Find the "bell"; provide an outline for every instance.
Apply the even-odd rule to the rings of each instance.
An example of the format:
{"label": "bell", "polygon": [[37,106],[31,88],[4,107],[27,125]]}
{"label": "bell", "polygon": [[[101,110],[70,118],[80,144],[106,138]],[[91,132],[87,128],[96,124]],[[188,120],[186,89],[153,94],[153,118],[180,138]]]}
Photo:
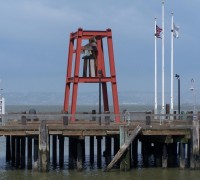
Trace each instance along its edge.
{"label": "bell", "polygon": [[84,46],[83,45],[83,50],[87,50],[90,51],[94,49],[90,46],[90,44],[89,43],[87,44]]}
{"label": "bell", "polygon": [[83,59],[95,59],[95,58],[93,54],[89,54],[91,55],[86,55],[81,58]]}

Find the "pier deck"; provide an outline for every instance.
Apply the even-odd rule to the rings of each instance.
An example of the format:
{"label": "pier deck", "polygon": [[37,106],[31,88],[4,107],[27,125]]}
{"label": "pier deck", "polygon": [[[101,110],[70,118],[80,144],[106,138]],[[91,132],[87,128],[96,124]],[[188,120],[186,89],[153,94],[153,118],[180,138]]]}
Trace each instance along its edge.
{"label": "pier deck", "polygon": [[[75,117],[75,121],[70,121],[72,115],[66,114],[39,114],[35,115],[23,114],[9,114],[4,116],[2,120],[2,126],[0,126],[0,136],[6,136],[6,161],[11,162],[16,166],[25,167],[25,153],[27,150],[29,166],[31,166],[33,157],[35,165],[36,162],[42,171],[47,171],[50,158],[55,165],[57,162],[57,152],[59,156],[59,165],[63,167],[65,149],[64,148],[64,139],[67,138],[69,151],[68,149],[69,160],[73,159],[77,169],[82,169],[83,165],[85,150],[85,137],[89,137],[90,154],[91,162],[94,162],[94,137],[96,137],[97,161],[97,165],[101,167],[102,151],[102,140],[105,139],[105,148],[103,155],[106,159],[106,164],[110,163],[113,156],[117,153],[120,148],[120,144],[128,139],[130,134],[135,130],[137,126],[142,127],[140,131],[130,144],[128,150],[130,153],[123,151],[126,155],[121,157],[129,159],[124,160],[120,160],[121,165],[125,161],[124,166],[120,165],[121,170],[130,168],[131,164],[135,166],[137,163],[139,141],[141,145],[141,152],[143,159],[143,166],[148,168],[148,160],[151,155],[155,157],[156,166],[161,167],[170,167],[179,164],[179,167],[184,168],[186,167],[186,158],[189,159],[189,167],[194,169],[199,168],[199,118],[191,119],[191,117],[198,117],[192,115],[187,119],[172,119],[167,115],[154,119],[154,115],[145,113],[141,116],[131,114],[128,118],[122,115],[120,115],[121,122],[117,123],[115,121],[115,116],[112,114],[96,115],[80,114]],[[50,151],[52,152],[50,157]]]}

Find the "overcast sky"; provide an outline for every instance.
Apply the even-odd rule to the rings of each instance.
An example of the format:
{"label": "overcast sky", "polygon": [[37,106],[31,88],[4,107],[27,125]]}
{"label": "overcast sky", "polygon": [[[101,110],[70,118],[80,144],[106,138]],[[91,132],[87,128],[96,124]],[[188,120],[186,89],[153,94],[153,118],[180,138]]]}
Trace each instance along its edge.
{"label": "overcast sky", "polygon": [[[102,0],[100,1],[88,0],[0,0],[0,77],[4,92],[64,92],[67,61],[69,36],[70,32],[75,32],[80,27],[86,30],[105,30],[108,28],[112,28],[117,77],[118,87],[118,91],[154,91],[154,18],[157,17],[157,23],[161,27],[161,8],[162,0]],[[174,21],[176,25],[180,27],[180,38],[174,40],[174,73],[180,74],[181,80],[181,89],[183,94],[189,92],[191,78],[195,79],[197,89],[199,92],[200,82],[200,42],[199,38],[200,26],[199,22],[200,14],[200,0],[165,0],[165,91],[170,93],[170,33],[171,15],[172,9],[174,12]],[[158,91],[161,92],[161,40],[158,38]],[[91,91],[93,90],[83,86],[83,91]],[[177,80],[174,79],[175,91],[177,91]],[[166,101],[170,102],[170,98]]]}

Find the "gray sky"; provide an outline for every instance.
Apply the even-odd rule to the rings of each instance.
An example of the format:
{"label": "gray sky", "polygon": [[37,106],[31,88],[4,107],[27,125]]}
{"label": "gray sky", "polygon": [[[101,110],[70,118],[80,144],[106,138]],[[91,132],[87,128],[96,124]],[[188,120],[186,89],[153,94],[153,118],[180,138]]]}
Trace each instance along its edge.
{"label": "gray sky", "polygon": [[[75,31],[80,27],[86,30],[105,30],[108,28],[112,28],[118,87],[118,91],[154,91],[154,17],[158,18],[157,23],[161,28],[161,0],[136,0],[132,1],[128,0],[103,0],[99,1],[89,0],[86,1],[78,0],[0,0],[0,71],[0,77],[5,92],[64,92],[65,84],[65,78],[67,62],[69,34]],[[171,16],[172,8],[174,11],[174,21],[177,26],[180,26],[180,38],[174,40],[174,73],[180,74],[181,78],[181,86],[183,94],[189,91],[191,77],[196,80],[196,87],[199,88],[200,79],[199,66],[200,43],[199,38],[200,27],[199,23],[200,13],[200,0],[165,0],[165,91],[170,92],[170,32]],[[161,40],[158,38],[158,72],[159,76],[158,83],[158,91],[161,91]],[[91,87],[86,85],[82,91],[92,91]],[[175,78],[175,92],[176,90],[177,81]]]}

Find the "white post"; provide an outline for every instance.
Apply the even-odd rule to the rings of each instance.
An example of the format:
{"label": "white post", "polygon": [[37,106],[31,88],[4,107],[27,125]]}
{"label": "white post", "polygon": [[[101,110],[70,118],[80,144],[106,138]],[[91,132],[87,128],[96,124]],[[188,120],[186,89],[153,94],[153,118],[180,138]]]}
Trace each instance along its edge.
{"label": "white post", "polygon": [[164,64],[165,66],[164,61],[164,0],[162,3],[162,114],[165,114],[165,104],[164,99],[165,101],[164,90],[164,79],[165,81],[164,74]]}
{"label": "white post", "polygon": [[[156,29],[156,17],[155,19],[155,99],[154,110],[154,114],[157,115],[157,44]],[[156,119],[157,119],[157,116],[153,117]]]}
{"label": "white post", "polygon": [[[173,32],[174,34],[173,30],[174,32],[173,21],[173,14],[172,12],[171,23],[171,101],[170,110],[170,114],[173,114],[174,105],[173,102],[174,101],[173,98],[174,98],[173,95],[173,88],[174,84],[173,80],[174,74],[174,54],[173,45],[174,47],[173,43],[174,45],[173,38]],[[173,118],[173,116],[170,116],[171,121]]]}

